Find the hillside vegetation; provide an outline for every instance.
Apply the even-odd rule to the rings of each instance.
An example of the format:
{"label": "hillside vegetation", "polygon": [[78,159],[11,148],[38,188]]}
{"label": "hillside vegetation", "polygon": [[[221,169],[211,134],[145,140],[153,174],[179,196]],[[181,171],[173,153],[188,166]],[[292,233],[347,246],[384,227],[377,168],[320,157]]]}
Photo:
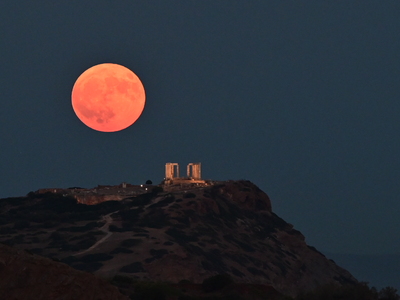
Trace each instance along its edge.
{"label": "hillside vegetation", "polygon": [[[284,296],[299,299],[316,299],[327,290],[346,294],[350,290],[375,292],[364,285],[360,285],[350,273],[338,266],[313,247],[306,244],[304,236],[272,211],[270,200],[266,194],[249,181],[229,181],[207,186],[185,186],[166,189],[161,186],[153,186],[147,193],[117,201],[108,201],[95,205],[79,204],[73,197],[49,193],[29,193],[27,197],[0,199],[0,242],[65,263],[76,269],[89,272],[106,279],[116,285],[127,295],[137,295],[138,299],[151,299],[139,294],[158,287],[165,290],[162,297],[170,296],[181,299],[198,299],[194,297],[232,297],[228,299],[246,299],[252,295],[250,299],[270,299]],[[230,281],[222,288],[207,290],[207,280],[222,275]],[[384,299],[377,291],[375,296]]]}

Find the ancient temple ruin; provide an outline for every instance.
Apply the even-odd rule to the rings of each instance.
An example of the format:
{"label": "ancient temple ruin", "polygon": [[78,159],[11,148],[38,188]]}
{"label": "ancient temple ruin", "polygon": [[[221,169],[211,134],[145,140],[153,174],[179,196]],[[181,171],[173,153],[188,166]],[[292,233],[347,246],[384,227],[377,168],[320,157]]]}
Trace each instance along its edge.
{"label": "ancient temple ruin", "polygon": [[166,163],[165,168],[165,177],[164,184],[170,185],[173,184],[187,184],[194,183],[196,184],[205,183],[205,181],[201,179],[201,163],[189,163],[187,166],[187,176],[185,177],[180,177],[179,174],[179,164],[177,163]]}
{"label": "ancient temple ruin", "polygon": [[179,164],[177,163],[166,163],[165,168],[165,180],[170,180],[175,178],[179,178]]}
{"label": "ancient temple ruin", "polygon": [[189,163],[187,166],[187,177],[196,180],[200,180],[201,178],[201,163]]}

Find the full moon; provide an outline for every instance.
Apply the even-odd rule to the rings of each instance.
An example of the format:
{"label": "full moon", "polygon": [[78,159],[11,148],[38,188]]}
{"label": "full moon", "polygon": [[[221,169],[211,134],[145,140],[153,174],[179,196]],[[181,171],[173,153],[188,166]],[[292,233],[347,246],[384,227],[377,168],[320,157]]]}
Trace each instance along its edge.
{"label": "full moon", "polygon": [[105,132],[114,132],[122,130],[132,125],[140,117],[145,105],[145,91],[142,83],[136,74],[127,68],[118,64],[104,63],[92,67],[88,69],[79,76],[74,85],[72,91],[72,106],[75,113],[82,122],[89,127],[95,130]]}

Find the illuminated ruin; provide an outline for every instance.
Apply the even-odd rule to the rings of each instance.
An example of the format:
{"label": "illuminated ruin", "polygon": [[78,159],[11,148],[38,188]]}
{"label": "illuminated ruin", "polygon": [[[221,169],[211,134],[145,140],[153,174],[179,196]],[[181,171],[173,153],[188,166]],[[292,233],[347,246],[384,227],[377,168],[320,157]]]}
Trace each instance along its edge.
{"label": "illuminated ruin", "polygon": [[166,163],[165,168],[165,178],[164,183],[165,185],[186,184],[203,184],[206,182],[201,179],[201,163],[189,163],[187,166],[187,177],[179,177],[179,163]]}
{"label": "illuminated ruin", "polygon": [[179,178],[179,164],[177,163],[166,163],[165,168],[165,180],[171,180],[175,178]]}

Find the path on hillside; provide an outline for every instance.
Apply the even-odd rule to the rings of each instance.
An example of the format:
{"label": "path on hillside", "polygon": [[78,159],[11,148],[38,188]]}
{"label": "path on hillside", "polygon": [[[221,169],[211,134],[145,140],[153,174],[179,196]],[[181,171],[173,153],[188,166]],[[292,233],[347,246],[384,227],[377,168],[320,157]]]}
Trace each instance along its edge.
{"label": "path on hillside", "polygon": [[116,211],[103,216],[102,217],[102,221],[106,221],[106,222],[99,230],[104,232],[106,235],[86,250],[79,252],[73,255],[74,256],[80,255],[90,251],[92,250],[101,244],[111,236],[114,233],[109,231],[109,226],[112,222],[113,220],[111,216],[113,214],[117,212],[118,211]]}
{"label": "path on hillside", "polygon": [[[106,221],[106,222],[99,230],[104,232],[106,235],[90,247],[87,249],[77,253],[72,256],[77,256],[88,252],[94,249],[108,239],[108,238],[114,233],[109,231],[109,226],[112,222],[113,220],[111,216],[113,214],[118,212],[120,210],[117,210],[106,215],[102,216],[102,221]],[[163,197],[157,197],[154,202],[156,203],[161,199],[163,199]],[[154,203],[151,203],[144,206],[144,210],[145,209]]]}

